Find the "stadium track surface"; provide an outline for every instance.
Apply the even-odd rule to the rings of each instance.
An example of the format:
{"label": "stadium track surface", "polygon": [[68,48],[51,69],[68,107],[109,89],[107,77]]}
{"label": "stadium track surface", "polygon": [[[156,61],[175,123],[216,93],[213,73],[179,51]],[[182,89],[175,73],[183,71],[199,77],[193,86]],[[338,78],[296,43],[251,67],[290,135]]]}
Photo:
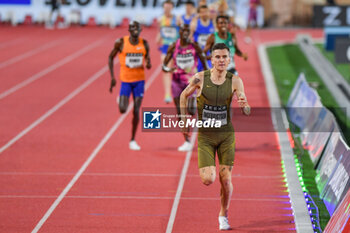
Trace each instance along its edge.
{"label": "stadium track surface", "polygon": [[[24,81],[23,86],[0,99],[0,148],[10,141],[15,140],[0,153],[0,232],[14,233],[23,232],[122,232],[165,232],[167,227],[186,154],[175,150],[184,141],[180,133],[147,133],[139,131],[136,139],[143,149],[135,152],[128,149],[132,114],[120,115],[114,98],[119,91],[119,85],[112,96],[108,91],[110,77],[107,68],[107,59],[115,39],[127,34],[127,28],[71,28],[63,30],[47,30],[37,27],[0,27],[0,65],[12,59],[13,63],[0,68],[0,95]],[[278,143],[274,132],[236,132],[236,152],[233,173],[233,193],[228,219],[236,232],[296,232],[288,195],[285,186]],[[195,148],[191,156],[175,218],[172,232],[210,233],[218,231],[217,217],[219,210],[219,181],[208,187],[202,185],[198,173]],[[246,94],[252,107],[268,107],[268,102],[265,87],[258,60],[256,45],[275,40],[293,41],[299,30],[257,30],[252,33],[255,42],[249,46],[243,43],[243,33],[238,33],[239,45],[249,56],[248,63],[236,57],[238,70],[245,84]],[[148,40],[151,48],[152,69],[145,72],[148,84],[142,107],[170,107],[163,103],[163,86],[159,68],[161,63],[159,53],[154,42],[156,28],[144,28],[140,36]],[[316,37],[322,37],[322,30],[302,30]],[[117,78],[120,67],[116,66],[115,70]],[[25,84],[33,75],[37,78]],[[115,131],[107,134],[114,124]]]}

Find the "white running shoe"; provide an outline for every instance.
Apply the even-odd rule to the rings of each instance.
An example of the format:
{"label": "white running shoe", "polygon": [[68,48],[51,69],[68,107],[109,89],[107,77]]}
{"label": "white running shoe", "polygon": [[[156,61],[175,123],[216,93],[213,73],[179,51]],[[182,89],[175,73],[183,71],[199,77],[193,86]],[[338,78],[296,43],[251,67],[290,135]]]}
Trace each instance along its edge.
{"label": "white running shoe", "polygon": [[168,104],[172,102],[172,97],[170,95],[166,95],[164,99],[164,101],[167,105]]}
{"label": "white running shoe", "polygon": [[135,140],[133,140],[129,142],[129,149],[132,150],[136,150],[137,151],[141,149],[141,147],[137,144]]}
{"label": "white running shoe", "polygon": [[178,146],[178,151],[184,152],[191,151],[192,149],[192,144],[190,142],[186,141],[185,140],[184,144],[179,147]]}
{"label": "white running shoe", "polygon": [[219,216],[218,221],[219,219],[219,229],[222,230],[232,230],[231,226],[229,225],[227,217],[223,216]]}

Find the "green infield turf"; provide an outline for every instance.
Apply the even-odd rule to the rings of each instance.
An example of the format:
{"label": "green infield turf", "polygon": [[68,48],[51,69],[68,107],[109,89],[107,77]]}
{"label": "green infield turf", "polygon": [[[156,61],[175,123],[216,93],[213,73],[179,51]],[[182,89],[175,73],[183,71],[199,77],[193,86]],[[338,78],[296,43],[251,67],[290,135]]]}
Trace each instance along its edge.
{"label": "green infield turf", "polygon": [[286,106],[289,96],[298,77],[301,72],[305,73],[306,80],[310,83],[318,83],[317,91],[324,106],[333,112],[349,146],[350,138],[350,121],[339,106],[321,79],[303,54],[298,45],[294,44],[288,44],[286,45],[267,48],[267,51],[272,70],[278,90],[281,101],[283,106]]}

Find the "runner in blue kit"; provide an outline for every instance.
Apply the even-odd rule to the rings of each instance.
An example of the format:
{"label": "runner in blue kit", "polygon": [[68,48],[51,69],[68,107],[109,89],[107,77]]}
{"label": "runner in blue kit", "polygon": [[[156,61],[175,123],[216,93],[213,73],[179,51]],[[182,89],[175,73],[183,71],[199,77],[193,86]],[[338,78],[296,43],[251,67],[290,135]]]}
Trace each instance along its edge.
{"label": "runner in blue kit", "polygon": [[[198,13],[199,17],[196,19],[192,20],[190,27],[191,31],[191,36],[193,36],[194,40],[200,47],[203,50],[206,44],[207,39],[211,34],[215,32],[215,27],[213,22],[210,18],[209,10],[207,6],[208,5],[201,5],[198,9]],[[199,61],[197,66],[198,72],[204,70],[203,64]],[[211,68],[211,63],[209,60],[208,63],[209,68]],[[210,55],[209,51],[206,55]]]}
{"label": "runner in blue kit", "polygon": [[186,24],[190,25],[190,24],[192,20],[196,15],[195,10],[195,3],[192,1],[190,0],[185,2],[185,15],[184,13],[181,17],[181,24]]}
{"label": "runner in blue kit", "polygon": [[[171,0],[167,0],[163,2],[163,7],[164,13],[158,20],[160,29],[160,33],[158,33],[156,40],[159,46],[161,53],[161,61],[163,62],[168,49],[169,45],[173,43],[177,40],[179,36],[178,27],[181,23],[181,19],[172,14],[173,6],[174,8],[174,4]],[[172,100],[171,93],[171,75],[167,73],[163,72],[163,81],[165,93],[164,101],[169,104]]]}

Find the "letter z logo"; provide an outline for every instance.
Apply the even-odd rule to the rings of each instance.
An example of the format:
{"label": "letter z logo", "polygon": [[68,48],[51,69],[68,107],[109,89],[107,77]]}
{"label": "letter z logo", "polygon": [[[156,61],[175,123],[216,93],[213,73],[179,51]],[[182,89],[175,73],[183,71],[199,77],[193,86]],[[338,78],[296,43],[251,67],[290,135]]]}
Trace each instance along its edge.
{"label": "letter z logo", "polygon": [[339,7],[324,7],[323,9],[323,13],[328,15],[324,20],[323,22],[325,26],[337,26],[341,25],[341,21],[339,19],[335,19],[340,15],[341,11],[341,8]]}

